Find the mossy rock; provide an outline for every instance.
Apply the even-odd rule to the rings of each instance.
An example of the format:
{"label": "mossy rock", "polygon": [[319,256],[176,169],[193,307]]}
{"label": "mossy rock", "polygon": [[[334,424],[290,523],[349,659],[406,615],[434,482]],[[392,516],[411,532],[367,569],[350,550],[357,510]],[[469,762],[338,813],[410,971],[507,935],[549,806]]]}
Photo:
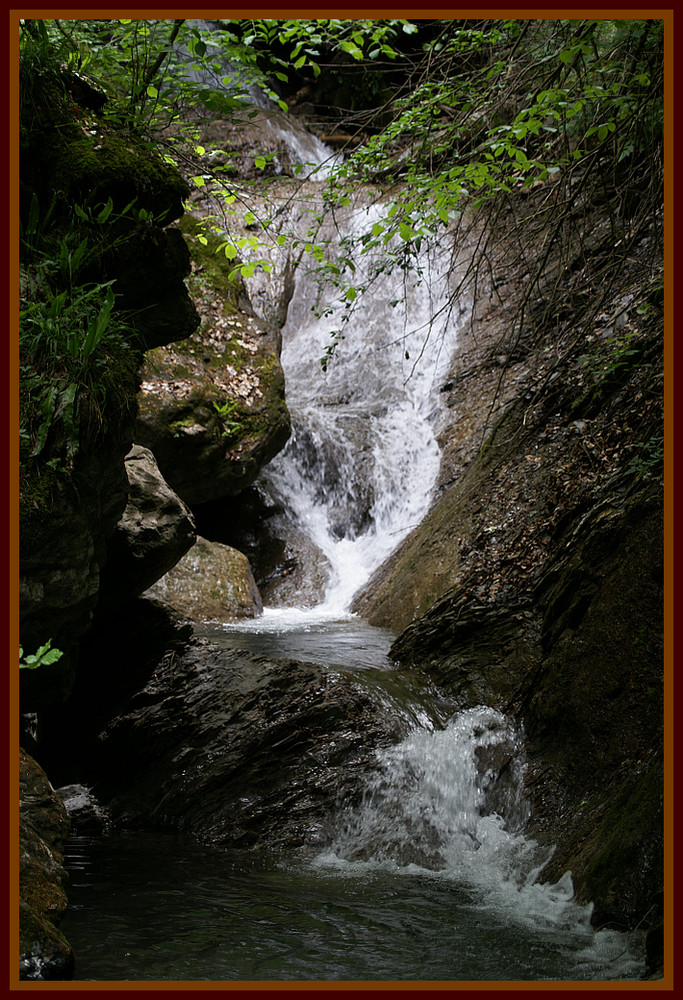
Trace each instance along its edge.
{"label": "mossy rock", "polygon": [[214,542],[198,537],[195,544],[176,565],[145,593],[145,597],[160,602],[185,620],[204,621],[231,621],[255,617],[262,612],[263,605],[246,556],[229,546]]}
{"label": "mossy rock", "polygon": [[263,466],[285,446],[292,428],[285,400],[284,375],[280,364],[278,334],[253,316],[240,278],[230,279],[231,265],[215,251],[219,241],[209,233],[206,245],[199,240],[198,221],[188,218],[181,221],[181,230],[187,234],[193,273],[187,282],[202,320],[197,332],[182,341],[148,352],[142,374],[136,442],[152,450],[164,479],[188,505],[199,504],[238,494],[255,480]]}
{"label": "mossy rock", "polygon": [[[86,211],[106,202],[111,196],[114,206],[114,216],[133,201],[135,210],[144,209],[165,226],[183,214],[183,203],[189,192],[188,186],[175,167],[165,162],[150,145],[127,135],[117,135],[97,124],[85,128],[73,126],[60,132],[47,132],[35,137],[40,140],[40,148],[36,151],[32,144],[26,151],[22,171],[24,183],[37,193],[40,205],[48,206],[53,191],[59,192],[66,208],[79,203]],[[49,171],[38,169],[50,163]]]}

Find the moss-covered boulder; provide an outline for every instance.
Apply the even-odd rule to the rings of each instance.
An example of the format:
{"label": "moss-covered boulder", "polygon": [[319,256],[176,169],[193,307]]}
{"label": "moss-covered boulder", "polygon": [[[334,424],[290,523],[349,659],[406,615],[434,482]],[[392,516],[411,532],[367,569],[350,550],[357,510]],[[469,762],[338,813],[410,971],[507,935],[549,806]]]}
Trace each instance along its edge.
{"label": "moss-covered boulder", "polygon": [[20,980],[69,980],[73,972],[74,959],[72,949],[57,926],[68,904],[64,888],[66,873],[62,866],[64,842],[69,830],[69,820],[62,801],[52,788],[43,770],[28,754],[20,750],[20,819],[19,834],[20,912]]}
{"label": "moss-covered boulder", "polygon": [[278,333],[245,311],[249,305],[240,284],[229,281],[230,264],[214,251],[218,241],[210,236],[206,246],[197,238],[196,223],[189,218],[183,222],[193,260],[190,286],[203,321],[197,332],[185,340],[148,352],[143,370],[136,435],[136,442],[152,450],[164,478],[185,502],[191,505],[235,495],[253,482],[262,467],[282,449],[290,434],[290,419],[284,396],[284,376],[279,360]]}
{"label": "moss-covered boulder", "polygon": [[145,598],[158,601],[184,620],[203,621],[232,621],[244,618],[252,618],[262,613],[263,605],[247,557],[240,552],[228,546],[198,537],[195,544],[179,562],[152,587],[145,592]]}

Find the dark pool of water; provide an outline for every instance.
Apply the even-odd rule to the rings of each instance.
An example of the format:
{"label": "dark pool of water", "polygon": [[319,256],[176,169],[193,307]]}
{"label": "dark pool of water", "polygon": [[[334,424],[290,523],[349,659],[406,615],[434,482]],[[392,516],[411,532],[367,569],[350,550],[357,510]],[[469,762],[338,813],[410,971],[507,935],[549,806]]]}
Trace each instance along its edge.
{"label": "dark pool of water", "polygon": [[[593,933],[586,908],[575,908],[566,892],[532,884],[521,893],[496,864],[497,850],[488,851],[493,868],[484,867],[479,883],[459,876],[454,868],[442,873],[370,862],[351,865],[301,852],[260,854],[196,844],[171,833],[121,832],[97,840],[74,836],[68,844],[66,863],[70,873],[69,906],[61,926],[76,955],[76,981],[167,982],[365,982],[444,982],[577,981],[638,979],[643,972],[642,941],[605,931]],[[295,611],[269,614],[236,630],[213,625],[195,626],[196,633],[219,645],[327,664],[331,670],[348,670],[383,699],[389,713],[402,713],[408,729],[435,734],[435,744],[453,709],[423,676],[395,670],[387,655],[393,636],[354,619],[322,621]],[[454,780],[449,769],[438,766],[432,779],[447,800]],[[389,833],[409,840],[415,831],[395,815]]]}
{"label": "dark pool of water", "polygon": [[76,952],[76,981],[199,981],[254,982],[283,981],[502,981],[622,979],[639,977],[642,961],[628,954],[626,938],[531,930],[478,907],[471,891],[418,872],[366,871],[362,873],[318,869],[304,856],[257,855],[197,845],[171,834],[127,833],[96,840],[75,836],[68,844],[67,863],[70,874],[70,905],[61,927]]}

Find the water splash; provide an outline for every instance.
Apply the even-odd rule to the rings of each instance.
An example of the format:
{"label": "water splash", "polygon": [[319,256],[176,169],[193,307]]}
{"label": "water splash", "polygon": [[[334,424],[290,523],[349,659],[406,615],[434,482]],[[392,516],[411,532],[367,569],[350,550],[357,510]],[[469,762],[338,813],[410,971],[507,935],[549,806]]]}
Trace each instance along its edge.
{"label": "water splash", "polygon": [[474,919],[483,912],[506,926],[515,926],[557,939],[589,979],[592,968],[601,970],[597,978],[604,978],[604,968],[611,963],[615,979],[642,972],[642,943],[610,930],[597,932],[591,927],[592,904],[577,904],[570,871],[553,884],[539,882],[539,873],[552,855],[552,848],[542,847],[524,833],[530,813],[523,789],[525,765],[522,737],[507,717],[490,707],[480,706],[459,713],[442,729],[415,728],[401,744],[376,752],[376,769],[369,775],[358,804],[341,809],[334,822],[336,832],[330,846],[312,861],[315,870],[364,879],[381,872],[427,877],[453,886],[462,907],[463,891]]}

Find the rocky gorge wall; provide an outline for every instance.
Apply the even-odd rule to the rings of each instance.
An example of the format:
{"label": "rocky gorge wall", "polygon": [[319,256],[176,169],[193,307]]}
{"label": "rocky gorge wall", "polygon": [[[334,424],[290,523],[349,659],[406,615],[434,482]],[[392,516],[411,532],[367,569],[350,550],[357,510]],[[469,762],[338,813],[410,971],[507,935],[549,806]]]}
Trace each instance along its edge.
{"label": "rocky gorge wall", "polygon": [[[527,786],[534,808],[535,834],[558,845],[545,875],[550,879],[571,868],[580,898],[596,902],[595,921],[651,928],[652,968],[657,966],[662,884],[662,594],[663,582],[661,430],[662,314],[654,275],[625,282],[595,326],[590,353],[578,341],[560,353],[537,341],[512,348],[516,287],[509,286],[501,304],[479,304],[475,325],[463,337],[448,380],[440,387],[453,417],[442,426],[443,463],[439,491],[430,514],[376,575],[355,604],[359,615],[400,633],[391,651],[397,663],[434,681],[466,707],[485,702],[512,714],[524,724],[531,763]],[[152,300],[168,303],[168,287],[178,296],[178,308],[154,316],[146,337],[148,358],[127,391],[142,389],[138,405],[119,433],[81,460],[79,493],[55,488],[41,508],[35,491],[22,511],[22,635],[28,648],[49,634],[74,651],[68,662],[22,678],[23,709],[42,712],[54,748],[71,728],[71,762],[83,751],[71,725],[92,706],[102,714],[89,722],[91,736],[118,697],[127,709],[107,733],[113,759],[136,752],[150,704],[172,729],[178,705],[193,744],[224,748],[224,736],[201,719],[210,656],[234,685],[228,698],[262,714],[235,739],[241,756],[224,760],[225,769],[267,757],[273,745],[290,739],[282,764],[290,806],[295,800],[294,757],[314,751],[314,732],[331,723],[326,761],[334,771],[363,759],[359,742],[333,747],[350,714],[358,718],[360,730],[381,738],[376,709],[347,680],[332,698],[315,667],[303,668],[301,692],[291,696],[294,667],[189,647],[183,671],[173,672],[174,654],[184,643],[158,606],[146,611],[129,602],[164,577],[169,589],[156,595],[171,604],[169,570],[185,555],[200,558],[193,508],[241,493],[290,434],[275,327],[256,318],[239,287],[228,288],[193,238],[194,221],[188,220],[128,244],[121,275],[133,275],[142,260],[141,283]],[[149,778],[142,774],[124,790],[114,768],[109,773],[112,800],[121,815],[134,814],[135,822],[201,825],[201,817],[187,817],[183,791],[162,769],[151,780],[164,791],[149,813]],[[153,624],[148,661],[142,649],[129,675],[121,678],[116,661],[97,673],[97,648],[104,635],[118,632],[123,606],[127,623],[141,615],[137,639]],[[273,827],[272,786],[266,781],[253,816],[225,818],[226,835],[247,840]],[[315,800],[335,795],[335,778],[313,777],[296,809],[315,817]],[[79,644],[83,685],[70,712],[56,707],[71,691]],[[292,724],[271,724],[274,711],[291,697]],[[165,288],[148,281],[162,258]],[[164,510],[172,509],[170,538],[163,532]],[[58,923],[60,907],[50,902],[48,919]],[[202,772],[201,747],[191,765]],[[69,970],[68,950],[56,978]],[[111,680],[122,686],[113,698]]]}
{"label": "rocky gorge wall", "polygon": [[[450,379],[442,386],[454,419],[442,437],[444,456],[440,491],[427,518],[378,572],[356,601],[355,609],[371,622],[401,631],[390,653],[401,664],[419,668],[469,706],[483,702],[509,713],[523,724],[532,765],[527,778],[535,832],[557,845],[542,878],[554,879],[570,868],[579,900],[593,900],[595,925],[649,926],[654,955],[661,946],[663,863],[664,548],[662,454],[663,324],[657,266],[644,274],[634,267],[582,338],[570,339],[564,349],[511,349],[515,292],[481,309],[459,347]],[[652,249],[652,232],[639,243],[643,256]]]}

